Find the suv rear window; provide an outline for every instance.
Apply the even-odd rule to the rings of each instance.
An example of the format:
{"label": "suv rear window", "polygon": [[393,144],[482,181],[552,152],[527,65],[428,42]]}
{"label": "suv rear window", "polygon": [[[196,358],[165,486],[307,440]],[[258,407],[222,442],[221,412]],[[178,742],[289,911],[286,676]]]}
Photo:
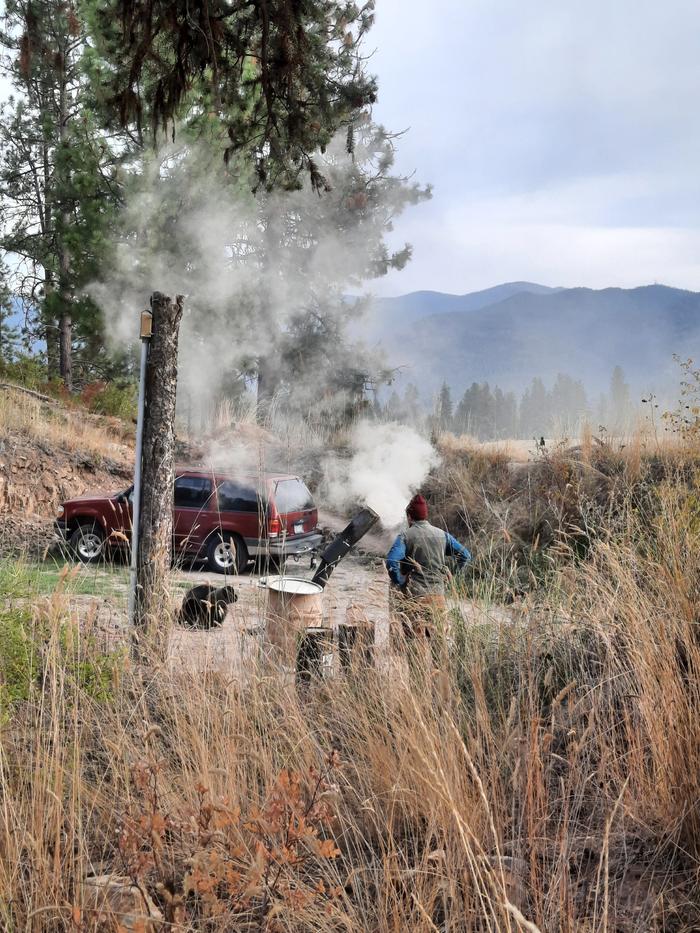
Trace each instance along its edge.
{"label": "suv rear window", "polygon": [[204,477],[188,476],[181,476],[176,479],[174,485],[174,503],[176,507],[185,508],[201,508],[207,505],[212,493],[212,483],[210,479]]}
{"label": "suv rear window", "polygon": [[218,511],[251,512],[256,513],[264,510],[260,498],[255,488],[235,481],[223,481],[218,488]]}
{"label": "suv rear window", "polygon": [[297,479],[277,481],[275,495],[275,505],[279,514],[284,514],[309,510],[315,508],[313,497],[304,483]]}

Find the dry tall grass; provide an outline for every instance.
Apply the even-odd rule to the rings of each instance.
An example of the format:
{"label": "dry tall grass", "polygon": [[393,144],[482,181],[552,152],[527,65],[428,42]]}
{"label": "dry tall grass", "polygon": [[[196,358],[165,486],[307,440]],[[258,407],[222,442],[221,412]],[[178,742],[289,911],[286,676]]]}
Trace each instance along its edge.
{"label": "dry tall grass", "polygon": [[97,645],[75,629],[66,639],[67,606],[60,595],[35,610],[35,624],[43,626],[41,668],[28,697],[6,710],[2,727],[0,809],[0,909],[5,930],[92,930],[96,916],[86,878],[125,874],[147,894],[173,930],[570,931],[697,930],[700,782],[700,642],[697,635],[700,576],[700,502],[693,479],[675,477],[654,486],[645,502],[629,500],[614,533],[595,539],[585,561],[570,560],[544,598],[529,597],[509,624],[456,629],[443,646],[442,674],[415,668],[410,676],[373,668],[317,685],[301,697],[263,664],[243,683],[207,671],[117,665],[107,691],[75,674],[91,664]]}
{"label": "dry tall grass", "polygon": [[22,391],[9,388],[0,388],[0,438],[14,432],[59,448],[93,456],[120,457],[125,453],[125,426],[116,419],[99,418],[81,410],[74,411],[58,402],[45,402]]}

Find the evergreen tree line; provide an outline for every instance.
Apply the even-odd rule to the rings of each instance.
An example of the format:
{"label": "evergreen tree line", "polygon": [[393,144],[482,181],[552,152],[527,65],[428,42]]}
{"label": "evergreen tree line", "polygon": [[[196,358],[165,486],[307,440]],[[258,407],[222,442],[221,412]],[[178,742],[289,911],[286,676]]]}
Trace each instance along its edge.
{"label": "evergreen tree line", "polygon": [[380,410],[383,418],[415,424],[423,424],[437,431],[469,435],[481,440],[549,437],[575,434],[584,421],[611,431],[626,430],[633,415],[633,407],[629,388],[622,369],[618,365],[612,372],[608,391],[590,399],[582,382],[562,373],[558,375],[549,389],[540,377],[535,377],[520,395],[485,383],[473,382],[455,404],[449,384],[444,383],[432,406],[423,400],[414,384],[409,384],[402,395],[394,390]]}

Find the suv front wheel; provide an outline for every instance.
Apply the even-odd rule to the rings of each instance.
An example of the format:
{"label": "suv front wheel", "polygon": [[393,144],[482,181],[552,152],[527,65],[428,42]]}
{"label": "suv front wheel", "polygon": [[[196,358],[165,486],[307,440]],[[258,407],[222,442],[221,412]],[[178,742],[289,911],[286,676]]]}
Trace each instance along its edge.
{"label": "suv front wheel", "polygon": [[82,563],[93,563],[99,560],[103,556],[105,537],[104,533],[99,525],[95,523],[79,525],[70,536],[69,543],[73,552]]}
{"label": "suv front wheel", "polygon": [[241,540],[231,533],[224,532],[214,535],[210,540],[207,547],[207,562],[211,572],[236,574],[243,570],[247,563],[247,555],[245,546]]}

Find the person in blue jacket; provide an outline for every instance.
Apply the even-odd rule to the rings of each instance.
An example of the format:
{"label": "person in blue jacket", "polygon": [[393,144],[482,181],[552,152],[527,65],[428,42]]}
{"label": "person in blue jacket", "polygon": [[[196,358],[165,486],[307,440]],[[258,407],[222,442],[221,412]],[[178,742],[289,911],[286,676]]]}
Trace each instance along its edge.
{"label": "person in blue jacket", "polygon": [[427,504],[423,496],[419,494],[412,498],[406,510],[409,529],[397,536],[386,558],[386,565],[392,584],[408,596],[418,598],[429,596],[444,598],[445,584],[448,569],[447,558],[453,558],[461,570],[473,559],[471,553],[451,535],[429,523]]}

